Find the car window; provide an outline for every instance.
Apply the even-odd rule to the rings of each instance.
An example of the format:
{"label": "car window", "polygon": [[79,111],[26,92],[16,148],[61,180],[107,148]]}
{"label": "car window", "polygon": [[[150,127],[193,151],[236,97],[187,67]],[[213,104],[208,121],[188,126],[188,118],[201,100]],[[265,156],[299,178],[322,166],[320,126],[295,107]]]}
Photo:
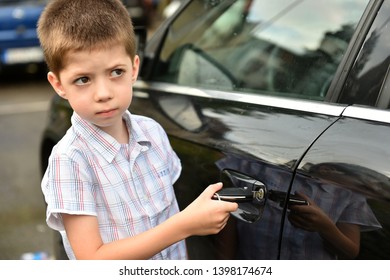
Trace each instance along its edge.
{"label": "car window", "polygon": [[187,8],[177,17],[170,27],[160,55],[159,62],[153,74],[153,80],[203,88],[241,91],[262,94],[289,96],[300,98],[321,100],[325,98],[328,87],[369,0],[343,1],[332,0],[300,1],[278,0],[271,1],[263,0],[197,0],[191,2]]}
{"label": "car window", "polygon": [[366,36],[361,49],[349,73],[339,99],[338,102],[346,104],[356,104],[372,106],[376,106],[382,109],[390,109],[389,97],[390,95],[386,78],[389,79],[389,65],[390,59],[389,55],[390,43],[389,23],[390,19],[390,3],[386,0],[381,6]]}

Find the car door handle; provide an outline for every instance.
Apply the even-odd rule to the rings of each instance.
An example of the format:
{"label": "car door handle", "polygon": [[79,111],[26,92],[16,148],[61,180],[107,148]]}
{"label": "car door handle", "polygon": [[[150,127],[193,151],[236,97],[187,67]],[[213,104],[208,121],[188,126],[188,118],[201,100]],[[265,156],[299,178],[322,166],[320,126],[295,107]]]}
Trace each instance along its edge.
{"label": "car door handle", "polygon": [[214,194],[213,199],[216,199],[240,203],[241,202],[265,202],[266,194],[267,194],[266,187],[263,183],[244,174],[234,171],[235,170],[224,169],[221,173],[221,180],[224,186],[221,190]]}
{"label": "car door handle", "polygon": [[238,207],[237,211],[230,213],[235,217],[246,222],[251,223],[258,221],[262,215],[266,200],[267,192],[266,186],[261,182],[251,177],[236,171],[228,169],[221,170],[221,180],[224,187],[213,195],[213,199],[234,202],[238,203]]}

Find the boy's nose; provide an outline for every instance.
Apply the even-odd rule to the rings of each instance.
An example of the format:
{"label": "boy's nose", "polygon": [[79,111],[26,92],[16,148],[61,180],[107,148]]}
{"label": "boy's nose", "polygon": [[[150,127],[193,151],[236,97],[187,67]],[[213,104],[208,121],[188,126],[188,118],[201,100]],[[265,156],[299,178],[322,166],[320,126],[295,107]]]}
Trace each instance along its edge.
{"label": "boy's nose", "polygon": [[113,98],[113,93],[109,86],[105,83],[102,82],[101,84],[100,82],[96,88],[95,95],[95,101],[98,102],[103,102],[109,100]]}

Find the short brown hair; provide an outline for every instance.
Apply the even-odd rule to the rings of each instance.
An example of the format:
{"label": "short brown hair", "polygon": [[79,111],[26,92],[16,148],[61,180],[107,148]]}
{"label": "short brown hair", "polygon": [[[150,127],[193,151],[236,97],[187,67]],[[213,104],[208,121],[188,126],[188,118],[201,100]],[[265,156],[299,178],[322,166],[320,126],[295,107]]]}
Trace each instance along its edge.
{"label": "short brown hair", "polygon": [[65,55],[72,50],[91,50],[108,47],[114,44],[123,44],[130,58],[133,59],[135,55],[135,39],[133,27],[129,13],[123,4],[120,0],[51,0],[42,13],[37,26],[38,35],[48,68],[56,74],[64,67],[63,62]]}

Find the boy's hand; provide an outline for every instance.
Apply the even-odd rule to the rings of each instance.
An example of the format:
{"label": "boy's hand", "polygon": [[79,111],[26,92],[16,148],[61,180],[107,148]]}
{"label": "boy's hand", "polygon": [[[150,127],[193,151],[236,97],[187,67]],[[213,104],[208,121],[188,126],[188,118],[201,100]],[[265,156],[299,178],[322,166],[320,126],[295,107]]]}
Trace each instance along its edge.
{"label": "boy's hand", "polygon": [[238,203],[213,200],[212,198],[215,193],[222,188],[222,183],[217,183],[208,186],[199,197],[195,200],[181,212],[186,220],[186,227],[189,231],[189,235],[203,235],[216,234],[225,227],[230,215],[230,212],[236,211],[238,207]]}

